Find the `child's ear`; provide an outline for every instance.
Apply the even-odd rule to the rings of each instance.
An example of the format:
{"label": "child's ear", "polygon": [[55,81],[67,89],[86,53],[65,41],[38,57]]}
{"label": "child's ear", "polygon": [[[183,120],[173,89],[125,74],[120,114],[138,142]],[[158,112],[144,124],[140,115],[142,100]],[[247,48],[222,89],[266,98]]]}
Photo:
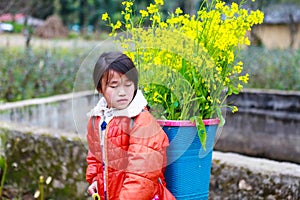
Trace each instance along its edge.
{"label": "child's ear", "polygon": [[96,91],[100,94],[102,94],[102,92],[101,88],[96,88]]}
{"label": "child's ear", "polygon": [[97,89],[96,90],[95,88],[94,93],[102,94],[101,90]]}

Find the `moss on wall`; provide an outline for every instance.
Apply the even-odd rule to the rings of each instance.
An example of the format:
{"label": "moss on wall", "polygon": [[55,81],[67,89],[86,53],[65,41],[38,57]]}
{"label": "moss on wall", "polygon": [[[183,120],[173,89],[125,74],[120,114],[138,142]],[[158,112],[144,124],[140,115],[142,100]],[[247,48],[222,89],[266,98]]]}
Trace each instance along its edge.
{"label": "moss on wall", "polygon": [[60,135],[44,129],[42,133],[33,129],[25,129],[22,132],[22,127],[17,128],[10,125],[9,127],[0,127],[0,135],[5,135],[6,139],[5,149],[5,153],[8,165],[8,170],[5,185],[14,187],[17,190],[16,195],[29,194],[33,195],[38,188],[39,177],[42,176],[46,178],[51,177],[52,181],[47,185],[45,182],[45,192],[46,198],[59,199],[86,199],[85,192],[87,185],[85,181],[85,175],[86,163],[85,158],[87,150],[78,138],[67,134],[62,136],[54,136],[56,135]]}

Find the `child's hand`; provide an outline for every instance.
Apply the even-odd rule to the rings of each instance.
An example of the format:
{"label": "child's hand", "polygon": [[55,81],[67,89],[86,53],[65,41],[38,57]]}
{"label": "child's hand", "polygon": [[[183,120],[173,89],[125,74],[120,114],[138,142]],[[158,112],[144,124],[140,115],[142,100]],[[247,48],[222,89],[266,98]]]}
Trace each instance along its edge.
{"label": "child's hand", "polygon": [[95,181],[89,186],[87,191],[89,195],[94,195],[92,194],[97,193],[98,189],[97,188],[97,181]]}

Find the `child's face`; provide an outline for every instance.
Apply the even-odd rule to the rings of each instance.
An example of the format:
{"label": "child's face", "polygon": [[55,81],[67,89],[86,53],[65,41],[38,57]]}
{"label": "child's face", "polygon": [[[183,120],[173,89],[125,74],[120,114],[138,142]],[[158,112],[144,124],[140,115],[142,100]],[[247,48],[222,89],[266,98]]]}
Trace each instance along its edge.
{"label": "child's face", "polygon": [[129,79],[128,79],[126,75],[113,71],[109,71],[109,78],[108,82],[102,78],[101,80],[104,87],[102,90],[103,95],[107,102],[108,107],[111,108],[123,109],[127,107],[133,99],[135,87],[133,82]]}

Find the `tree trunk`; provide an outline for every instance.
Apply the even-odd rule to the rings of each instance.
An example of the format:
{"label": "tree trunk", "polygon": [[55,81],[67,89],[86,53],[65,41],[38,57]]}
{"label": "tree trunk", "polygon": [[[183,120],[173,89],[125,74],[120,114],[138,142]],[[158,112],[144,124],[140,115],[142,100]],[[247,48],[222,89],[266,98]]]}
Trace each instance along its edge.
{"label": "tree trunk", "polygon": [[79,15],[79,20],[80,30],[81,34],[84,34],[86,32],[87,18],[87,10],[88,4],[87,0],[80,0]]}
{"label": "tree trunk", "polygon": [[26,13],[25,17],[24,26],[25,24],[25,29],[24,33],[25,39],[26,43],[25,41],[25,46],[26,48],[30,48],[30,43],[32,35],[32,29],[31,25],[28,24],[28,16]]}

